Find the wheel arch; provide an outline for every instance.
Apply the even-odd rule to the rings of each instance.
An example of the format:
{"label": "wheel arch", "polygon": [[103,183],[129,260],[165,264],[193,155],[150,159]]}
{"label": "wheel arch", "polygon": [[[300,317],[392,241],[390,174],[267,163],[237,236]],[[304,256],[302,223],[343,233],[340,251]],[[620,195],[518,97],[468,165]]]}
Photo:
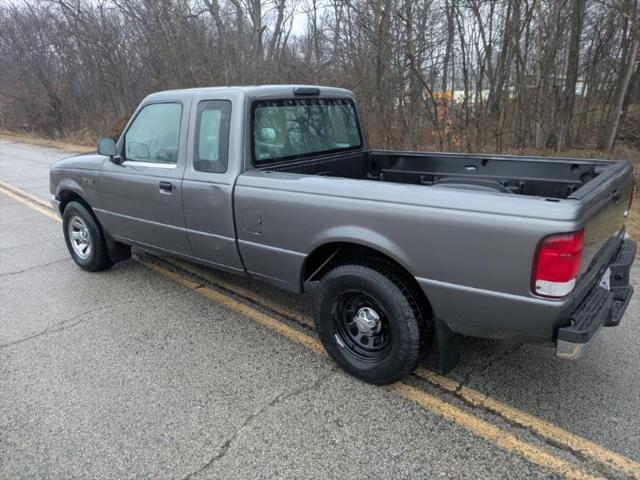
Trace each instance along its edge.
{"label": "wheel arch", "polygon": [[82,193],[78,192],[75,188],[67,186],[63,186],[58,192],[56,196],[60,201],[59,208],[60,214],[64,214],[64,211],[67,205],[72,201],[78,201],[91,211],[91,213],[95,215],[91,206],[84,197]]}
{"label": "wheel arch", "polygon": [[96,214],[87,200],[85,199],[83,194],[73,187],[63,186],[58,190],[57,197],[60,201],[59,210],[61,215],[63,215],[66,207],[71,201],[76,201],[82,204],[89,212],[93,217],[104,237],[109,255],[112,262],[117,262],[125,260],[131,257],[131,247],[113,239],[110,233],[104,229]]}
{"label": "wheel arch", "polygon": [[350,240],[340,240],[327,242],[317,246],[305,259],[301,274],[301,290],[305,291],[305,284],[310,281],[319,280],[329,271],[336,266],[347,263],[361,262],[376,263],[383,267],[390,268],[394,274],[401,278],[410,290],[420,307],[425,319],[433,318],[433,310],[427,297],[414,276],[404,263],[391,254],[378,247],[374,247],[362,242]]}

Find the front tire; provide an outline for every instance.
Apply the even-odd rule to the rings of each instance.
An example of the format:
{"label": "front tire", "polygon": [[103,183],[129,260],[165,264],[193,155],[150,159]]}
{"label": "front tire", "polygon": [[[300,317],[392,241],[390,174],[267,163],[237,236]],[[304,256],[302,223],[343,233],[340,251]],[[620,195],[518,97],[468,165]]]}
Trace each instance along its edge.
{"label": "front tire", "polygon": [[323,277],[316,295],[315,314],[316,330],[327,352],[347,372],[365,381],[376,384],[388,384],[400,380],[414,371],[417,365],[420,351],[420,324],[422,320],[420,310],[410,292],[400,278],[382,266],[351,264],[336,267]]}
{"label": "front tire", "polygon": [[94,272],[104,270],[112,266],[112,264],[100,225],[89,210],[81,202],[73,201],[66,206],[63,215],[63,229],[66,245],[75,263],[84,270]]}

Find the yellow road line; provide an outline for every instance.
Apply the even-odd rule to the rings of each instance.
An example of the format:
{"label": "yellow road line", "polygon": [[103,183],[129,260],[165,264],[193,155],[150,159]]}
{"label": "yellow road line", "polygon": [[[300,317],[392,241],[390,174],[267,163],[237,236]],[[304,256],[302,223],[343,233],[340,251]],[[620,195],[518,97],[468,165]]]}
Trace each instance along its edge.
{"label": "yellow road line", "polygon": [[[444,401],[433,395],[406,384],[398,383],[389,387],[403,397],[490,442],[508,452],[517,454],[529,461],[571,479],[590,479],[597,478],[573,464],[517,437],[513,434]],[[245,316],[315,352],[326,355],[321,343],[316,339],[230,296],[195,282],[179,274],[154,263],[140,260],[144,265],[156,272],[224,306],[230,310]],[[59,222],[60,218],[37,203],[26,199],[1,186],[0,191],[24,205],[34,209]]]}
{"label": "yellow road line", "polygon": [[573,464],[534,445],[521,440],[513,434],[435,397],[421,390],[409,385],[398,383],[390,387],[406,398],[410,399],[424,408],[460,426],[506,451],[518,454],[531,462],[545,467],[569,479],[588,479],[597,478],[578,468]]}
{"label": "yellow road line", "polygon": [[45,207],[44,205],[29,198],[27,193],[20,192],[20,194],[14,193],[18,190],[14,187],[8,188],[3,181],[0,185],[0,192],[1,192],[14,200],[39,212],[48,217],[59,222],[62,221],[60,217],[49,208]]}
{"label": "yellow road line", "polygon": [[317,353],[326,354],[320,342],[315,338],[305,334],[290,326],[248,305],[237,300],[230,296],[216,290],[201,285],[179,274],[154,263],[143,260],[139,260],[142,264],[155,271],[186,287],[191,289],[215,302],[220,304],[235,312],[250,318],[268,328],[300,344]]}
{"label": "yellow road line", "polygon": [[419,368],[416,372],[417,376],[424,379],[437,386],[451,392],[471,405],[488,410],[501,416],[507,420],[530,430],[541,437],[548,439],[585,457],[591,459],[618,470],[634,478],[640,478],[640,463],[609,450],[593,442],[562,429],[557,426],[486,395],[427,369]]}
{"label": "yellow road line", "polygon": [[18,195],[24,197],[31,200],[37,204],[41,205],[48,209],[52,209],[51,208],[50,204],[44,200],[41,199],[26,191],[16,187],[4,181],[0,180],[0,187],[4,187],[5,189],[9,190]]}
{"label": "yellow road line", "polygon": [[[508,421],[528,429],[542,438],[549,440],[591,460],[615,469],[633,478],[640,479],[640,463],[634,461],[593,442],[565,430],[551,423],[497,400],[469,387],[463,386],[455,380],[445,377],[425,368],[418,368],[416,375],[434,385],[452,393],[472,406],[483,408],[502,417]],[[268,301],[252,292],[224,281],[215,276],[184,262],[178,261],[181,267],[198,275],[204,275],[214,283],[222,284],[226,289],[237,291],[241,289],[241,294],[260,304],[265,304],[269,308],[285,317],[289,317],[308,325],[313,325],[313,320],[307,316],[297,313],[296,317],[290,316],[290,309]]]}
{"label": "yellow road line", "polygon": [[272,301],[257,294],[253,291],[231,282],[227,281],[196,265],[172,257],[168,263],[172,263],[189,272],[205,278],[211,282],[251,300],[280,314],[285,317],[293,319],[298,322],[310,327],[314,327],[314,322],[311,318],[281,304]]}
{"label": "yellow road line", "polygon": [[[444,401],[433,395],[406,384],[398,383],[389,387],[401,396],[416,403],[426,410],[432,412],[490,442],[508,452],[517,454],[529,461],[559,474],[569,479],[592,479],[596,478],[573,464],[517,437],[513,434]],[[145,266],[225,307],[234,312],[245,316],[317,353],[326,355],[325,350],[317,339],[227,295],[211,288],[201,285],[177,273],[152,262],[140,260]]]}

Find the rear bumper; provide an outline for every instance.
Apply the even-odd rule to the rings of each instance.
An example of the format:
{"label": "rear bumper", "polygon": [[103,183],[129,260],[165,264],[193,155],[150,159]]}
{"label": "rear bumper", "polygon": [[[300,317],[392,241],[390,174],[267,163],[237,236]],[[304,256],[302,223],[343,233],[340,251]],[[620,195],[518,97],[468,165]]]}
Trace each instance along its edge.
{"label": "rear bumper", "polygon": [[577,359],[583,351],[585,346],[590,342],[601,327],[617,326],[620,322],[628,305],[633,293],[633,288],[630,284],[630,270],[635,258],[637,246],[635,241],[627,237],[621,244],[620,248],[606,267],[605,272],[610,270],[609,283],[609,289],[601,281],[601,277],[597,279],[599,283],[593,286],[586,296],[572,312],[570,318],[570,325],[559,329],[556,342],[556,354],[559,358],[568,359]]}

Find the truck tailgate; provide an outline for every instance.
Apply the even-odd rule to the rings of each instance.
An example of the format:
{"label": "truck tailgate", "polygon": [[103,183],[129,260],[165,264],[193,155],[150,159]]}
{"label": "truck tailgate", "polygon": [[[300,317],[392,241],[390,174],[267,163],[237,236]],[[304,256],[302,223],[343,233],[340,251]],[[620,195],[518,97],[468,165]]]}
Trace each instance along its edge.
{"label": "truck tailgate", "polygon": [[595,280],[604,274],[604,268],[609,261],[619,248],[625,232],[624,226],[634,188],[633,175],[633,170],[630,162],[620,161],[607,166],[600,175],[573,194],[568,198],[577,200],[581,203],[580,216],[580,224],[585,230],[583,258],[578,282],[577,297],[582,297],[581,293],[591,288]]}

